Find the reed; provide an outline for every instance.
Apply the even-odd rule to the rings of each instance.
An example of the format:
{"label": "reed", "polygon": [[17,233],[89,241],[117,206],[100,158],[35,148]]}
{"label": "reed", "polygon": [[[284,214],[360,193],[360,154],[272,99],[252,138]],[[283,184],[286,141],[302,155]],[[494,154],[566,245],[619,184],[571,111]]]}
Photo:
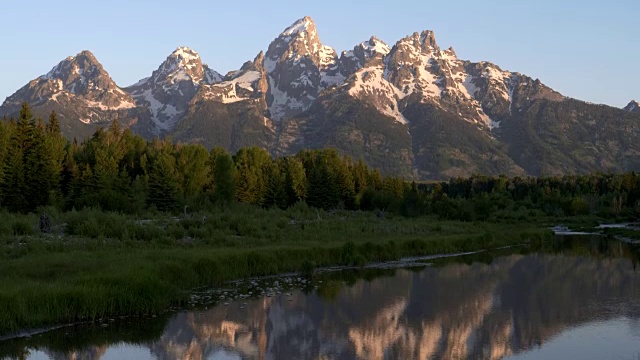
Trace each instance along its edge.
{"label": "reed", "polygon": [[[54,233],[43,234],[36,228],[37,216],[30,215],[2,217],[0,231],[0,335],[26,328],[80,321],[88,321],[123,315],[144,315],[161,313],[169,307],[185,305],[191,290],[199,286],[216,285],[235,279],[289,272],[312,273],[314,268],[335,265],[361,265],[368,262],[394,260],[408,256],[463,252],[523,243],[541,243],[553,238],[552,233],[533,224],[502,224],[440,221],[435,218],[380,217],[372,213],[339,211],[330,213],[315,210],[302,205],[286,210],[268,210],[247,206],[236,206],[180,216],[158,213],[138,218],[88,209],[83,211],[64,213],[52,213]],[[22,229],[19,235],[12,230],[13,224]]]}

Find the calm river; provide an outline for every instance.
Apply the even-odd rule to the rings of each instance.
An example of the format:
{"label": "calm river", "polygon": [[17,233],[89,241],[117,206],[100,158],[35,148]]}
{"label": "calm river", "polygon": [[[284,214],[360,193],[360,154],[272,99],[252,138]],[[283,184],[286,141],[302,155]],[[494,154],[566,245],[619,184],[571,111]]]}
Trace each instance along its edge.
{"label": "calm river", "polygon": [[194,308],[147,320],[111,319],[100,325],[70,327],[31,337],[0,342],[0,358],[53,359],[597,359],[640,360],[640,270],[638,266],[638,250],[616,241],[586,236],[564,236],[553,249],[538,250],[518,248],[429,261],[426,266],[407,269],[345,271],[325,273],[309,280],[295,276],[246,281],[230,288],[194,296]]}

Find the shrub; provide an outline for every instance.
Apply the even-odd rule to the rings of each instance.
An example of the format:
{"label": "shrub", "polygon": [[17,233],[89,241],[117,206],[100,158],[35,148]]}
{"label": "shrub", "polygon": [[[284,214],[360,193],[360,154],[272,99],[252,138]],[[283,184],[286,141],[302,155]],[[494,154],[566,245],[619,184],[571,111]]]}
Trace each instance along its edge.
{"label": "shrub", "polygon": [[33,235],[34,231],[34,227],[28,220],[20,218],[21,219],[17,219],[13,222],[12,227],[13,235],[19,236],[32,235]]}

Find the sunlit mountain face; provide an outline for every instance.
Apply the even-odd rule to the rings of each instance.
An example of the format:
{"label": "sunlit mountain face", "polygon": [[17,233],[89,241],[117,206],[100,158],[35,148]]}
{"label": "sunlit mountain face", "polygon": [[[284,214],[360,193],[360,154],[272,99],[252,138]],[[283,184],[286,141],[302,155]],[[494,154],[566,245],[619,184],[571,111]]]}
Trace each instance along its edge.
{"label": "sunlit mountain face", "polygon": [[275,156],[295,154],[301,150],[330,147],[379,169],[384,174],[416,179],[443,180],[475,174],[521,176],[546,176],[598,172],[623,172],[640,170],[640,106],[635,100],[623,109],[580,101],[547,86],[553,79],[537,79],[486,61],[476,62],[459,58],[453,48],[441,46],[432,30],[423,30],[386,43],[374,36],[345,49],[335,49],[321,41],[322,26],[309,17],[303,17],[286,28],[261,50],[255,49],[256,56],[224,75],[210,68],[195,49],[180,46],[135,84],[117,84],[90,51],[84,51],[63,60],[49,72],[29,82],[6,99],[0,107],[0,116],[17,116],[23,102],[29,103],[35,115],[46,119],[52,110],[58,113],[63,134],[69,139],[85,140],[101,127],[108,128],[113,121],[145,138],[168,137],[178,142],[201,144],[208,148],[219,146],[233,152],[243,147],[261,147]]}

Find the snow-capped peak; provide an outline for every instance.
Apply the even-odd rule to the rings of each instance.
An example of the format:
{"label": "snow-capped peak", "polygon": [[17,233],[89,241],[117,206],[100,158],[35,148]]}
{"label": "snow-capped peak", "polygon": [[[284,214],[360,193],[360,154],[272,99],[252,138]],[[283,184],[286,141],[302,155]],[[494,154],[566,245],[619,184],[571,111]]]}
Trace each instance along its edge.
{"label": "snow-capped peak", "polygon": [[93,54],[89,50],[84,50],[75,56],[69,56],[54,67],[46,74],[40,77],[40,78],[53,80],[58,79],[64,80],[72,74],[84,75],[84,72],[88,70],[101,70],[101,66]]}
{"label": "snow-capped peak", "polygon": [[315,24],[312,18],[308,16],[303,17],[305,18],[300,19],[295,22],[281,33],[279,37],[292,37],[301,33],[312,31],[316,30]]}
{"label": "snow-capped peak", "polygon": [[270,45],[264,57],[263,64],[268,76],[269,90],[272,96],[269,100],[269,110],[273,119],[278,120],[301,113],[309,107],[323,89],[338,84],[344,80],[344,76],[339,73],[338,55],[333,48],[322,44],[317,32],[316,26],[312,19],[308,16],[298,20],[284,30]]}
{"label": "snow-capped peak", "polygon": [[15,108],[20,106],[22,102],[28,102],[35,107],[44,104],[57,104],[51,106],[67,106],[82,114],[79,120],[85,123],[97,122],[105,118],[105,111],[125,111],[135,107],[134,101],[128,94],[118,87],[95,57],[90,51],[85,50],[74,56],[70,56],[56,65],[51,71],[30,82],[6,100],[4,106],[8,108]]}
{"label": "snow-capped peak", "polygon": [[200,58],[198,53],[194,50],[191,49],[187,47],[178,47],[172,54],[172,56],[178,57],[185,60],[189,61],[193,60],[198,59]]}
{"label": "snow-capped peak", "polygon": [[140,107],[148,107],[151,120],[155,127],[152,131],[157,134],[163,131],[171,130],[182,116],[186,113],[189,102],[202,84],[212,84],[222,81],[222,76],[203,64],[198,52],[187,47],[182,46],[173,51],[151,76],[127,88]]}
{"label": "snow-capped peak", "polygon": [[199,83],[204,78],[204,73],[201,59],[197,52],[187,47],[179,47],[174,51],[173,51],[161,65],[153,77],[156,82],[171,80],[172,83],[178,81],[191,79],[190,80],[195,83]]}
{"label": "snow-capped peak", "polygon": [[385,43],[374,36],[372,36],[369,40],[361,43],[360,46],[365,50],[371,53],[372,55],[377,54],[381,54],[385,57],[391,51],[390,47]]}
{"label": "snow-capped peak", "polygon": [[424,30],[420,35],[420,43],[422,44],[423,48],[437,48],[437,45],[435,35],[433,31],[429,30]]}
{"label": "snow-capped peak", "polygon": [[52,82],[52,91],[58,92],[63,90],[75,95],[80,95],[87,96],[91,93],[116,92],[120,94],[122,92],[113,81],[92,53],[88,50],[84,50],[76,55],[67,57],[46,74],[39,77],[39,80]]}
{"label": "snow-capped peak", "polygon": [[284,30],[270,45],[268,50],[265,55],[265,67],[269,73],[275,69],[276,62],[288,62],[296,64],[303,58],[306,57],[310,59],[316,67],[323,69],[333,67],[336,63],[338,58],[337,54],[333,48],[322,44],[317,32],[315,24],[311,18],[308,16],[298,20]]}

